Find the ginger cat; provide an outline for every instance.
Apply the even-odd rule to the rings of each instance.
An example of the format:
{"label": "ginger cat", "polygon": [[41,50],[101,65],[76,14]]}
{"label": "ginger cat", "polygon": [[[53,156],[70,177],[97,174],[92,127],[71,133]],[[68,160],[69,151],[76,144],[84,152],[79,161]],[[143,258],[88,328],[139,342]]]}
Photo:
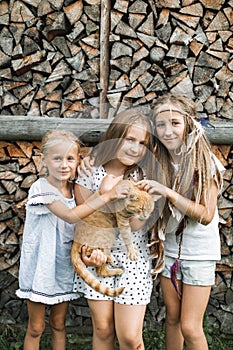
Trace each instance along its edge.
{"label": "ginger cat", "polygon": [[108,276],[119,275],[123,273],[123,270],[119,268],[109,268],[107,263],[113,264],[113,260],[110,256],[110,250],[114,243],[115,239],[116,228],[118,227],[127,249],[127,256],[132,260],[137,260],[139,254],[133,243],[133,237],[130,226],[129,219],[132,217],[136,217],[142,220],[146,220],[150,215],[154,208],[154,201],[158,199],[156,196],[149,195],[148,193],[137,188],[131,180],[120,180],[119,185],[126,184],[130,187],[130,192],[128,197],[124,199],[118,200],[114,203],[115,215],[105,210],[97,211],[87,217],[76,224],[74,240],[71,252],[71,257],[72,263],[77,274],[91,287],[98,292],[110,296],[116,296],[122,293],[125,287],[110,288],[100,283],[98,279],[87,269],[81,258],[81,248],[86,242],[88,246],[88,254],[91,254],[92,250],[98,248],[102,250],[107,257],[107,262],[100,267],[96,267],[96,271],[97,275],[105,277]]}

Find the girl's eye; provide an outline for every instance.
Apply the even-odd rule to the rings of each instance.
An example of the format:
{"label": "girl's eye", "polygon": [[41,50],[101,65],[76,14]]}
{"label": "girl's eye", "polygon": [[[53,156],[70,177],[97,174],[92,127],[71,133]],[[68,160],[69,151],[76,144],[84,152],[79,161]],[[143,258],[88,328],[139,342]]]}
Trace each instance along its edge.
{"label": "girl's eye", "polygon": [[159,128],[164,126],[166,124],[162,123],[159,123],[155,125],[157,126],[155,127]]}

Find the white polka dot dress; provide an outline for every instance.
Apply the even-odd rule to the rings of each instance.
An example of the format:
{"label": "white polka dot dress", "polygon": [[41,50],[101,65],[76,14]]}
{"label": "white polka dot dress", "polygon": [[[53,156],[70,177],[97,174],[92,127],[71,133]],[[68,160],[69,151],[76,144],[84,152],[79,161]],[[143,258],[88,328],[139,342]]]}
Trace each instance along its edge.
{"label": "white polka dot dress", "polygon": [[[119,267],[124,269],[123,275],[110,277],[101,277],[97,276],[93,267],[88,267],[89,270],[103,283],[107,286],[113,288],[120,286],[125,286],[124,292],[117,297],[113,298],[103,295],[95,291],[90,287],[77,275],[75,276],[74,283],[74,291],[83,293],[87,299],[98,300],[113,300],[117,303],[131,305],[145,305],[149,303],[152,290],[152,283],[153,285],[152,277],[150,273],[151,267],[151,262],[148,258],[149,254],[149,250],[146,246],[148,242],[148,235],[147,228],[145,227],[133,233],[134,243],[140,255],[137,261],[131,261],[126,255],[126,248],[122,239],[119,234],[116,240],[114,246],[111,251],[111,255],[114,260],[114,267]],[[103,166],[93,167],[93,173],[89,173],[88,175],[84,175],[77,180],[78,184],[89,189],[94,192],[99,189],[103,177],[107,175]],[[137,173],[135,172],[131,175],[136,181],[137,177]]]}

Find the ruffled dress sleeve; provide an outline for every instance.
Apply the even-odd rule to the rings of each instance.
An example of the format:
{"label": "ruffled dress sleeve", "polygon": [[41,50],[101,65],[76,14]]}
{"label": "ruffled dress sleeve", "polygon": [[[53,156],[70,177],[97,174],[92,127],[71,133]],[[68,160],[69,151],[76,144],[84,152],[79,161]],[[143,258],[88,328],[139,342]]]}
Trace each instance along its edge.
{"label": "ruffled dress sleeve", "polygon": [[53,203],[54,201],[59,200],[63,202],[64,204],[64,198],[58,190],[53,186],[45,179],[44,178],[40,178],[32,185],[29,191],[28,201],[27,202],[26,206],[26,210],[34,214],[40,215],[44,214],[48,214],[50,211],[47,207],[46,205],[49,204]]}

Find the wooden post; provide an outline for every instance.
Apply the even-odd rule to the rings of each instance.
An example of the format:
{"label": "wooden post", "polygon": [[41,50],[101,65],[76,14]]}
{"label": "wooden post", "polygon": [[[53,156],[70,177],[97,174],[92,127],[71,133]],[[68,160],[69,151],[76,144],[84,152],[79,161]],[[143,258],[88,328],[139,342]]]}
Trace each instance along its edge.
{"label": "wooden post", "polygon": [[111,0],[101,0],[101,8],[100,31],[100,118],[108,118],[108,109],[107,96],[109,76],[109,44],[110,22],[110,16]]}

